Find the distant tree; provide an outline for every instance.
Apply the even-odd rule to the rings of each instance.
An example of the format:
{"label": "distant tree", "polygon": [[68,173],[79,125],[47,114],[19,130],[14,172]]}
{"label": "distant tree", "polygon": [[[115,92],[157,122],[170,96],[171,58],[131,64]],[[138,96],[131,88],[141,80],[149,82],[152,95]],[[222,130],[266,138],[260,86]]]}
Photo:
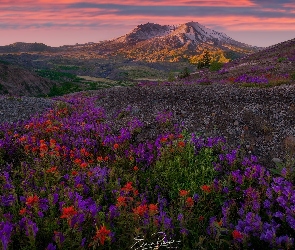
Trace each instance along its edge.
{"label": "distant tree", "polygon": [[205,68],[209,68],[210,65],[213,58],[212,57],[209,52],[209,51],[206,50],[198,59],[197,63],[197,67],[198,69]]}
{"label": "distant tree", "polygon": [[187,77],[190,76],[190,72],[188,68],[189,67],[185,67],[180,73],[178,76],[178,78],[182,79]]}
{"label": "distant tree", "polygon": [[209,51],[206,50],[204,53],[203,58],[204,67],[207,67],[207,69],[210,65],[211,61],[211,57]]}
{"label": "distant tree", "polygon": [[174,72],[170,71],[169,74],[168,78],[168,82],[172,82],[175,81],[175,76]]}
{"label": "distant tree", "polygon": [[209,69],[211,71],[217,71],[221,69],[223,65],[223,63],[216,61],[214,61],[210,64]]}

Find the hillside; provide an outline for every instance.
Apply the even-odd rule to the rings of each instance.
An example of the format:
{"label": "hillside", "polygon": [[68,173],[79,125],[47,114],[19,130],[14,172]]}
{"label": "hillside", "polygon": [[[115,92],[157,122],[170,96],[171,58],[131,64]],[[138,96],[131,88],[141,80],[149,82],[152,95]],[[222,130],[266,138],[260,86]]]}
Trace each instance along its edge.
{"label": "hillside", "polygon": [[31,96],[45,95],[49,93],[52,86],[56,85],[56,82],[43,78],[32,72],[26,69],[21,68],[7,63],[0,62],[0,94],[20,95]]}

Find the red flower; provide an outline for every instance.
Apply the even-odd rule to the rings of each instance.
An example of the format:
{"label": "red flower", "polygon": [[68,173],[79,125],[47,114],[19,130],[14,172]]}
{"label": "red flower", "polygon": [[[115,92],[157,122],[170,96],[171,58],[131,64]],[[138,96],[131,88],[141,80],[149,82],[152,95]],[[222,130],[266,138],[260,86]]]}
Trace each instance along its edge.
{"label": "red flower", "polygon": [[113,147],[115,150],[119,148],[119,144],[117,143],[116,142],[113,146]]}
{"label": "red flower", "polygon": [[73,176],[75,176],[79,173],[77,171],[73,170],[72,173]]}
{"label": "red flower", "polygon": [[35,195],[31,196],[29,196],[26,200],[26,204],[32,206],[38,203],[39,201],[39,197]]}
{"label": "red flower", "polygon": [[204,219],[204,216],[199,216],[198,220],[201,221],[205,220]]}
{"label": "red flower", "polygon": [[234,230],[232,233],[233,238],[236,239],[242,239],[243,237],[243,236],[238,230]]}
{"label": "red flower", "polygon": [[117,202],[116,206],[118,207],[123,206],[127,206],[126,201],[126,197],[122,196],[120,196],[117,198]]}
{"label": "red flower", "polygon": [[133,182],[129,182],[126,184],[125,185],[123,188],[121,188],[122,191],[129,192],[133,190],[132,183]]}
{"label": "red flower", "polygon": [[88,165],[88,163],[84,162],[80,164],[81,169],[82,168],[86,168]]}
{"label": "red flower", "polygon": [[167,138],[166,137],[162,137],[160,140],[161,143],[163,143],[167,141]]}
{"label": "red flower", "polygon": [[138,171],[140,169],[136,166],[135,165],[133,169],[135,170],[133,171]]}
{"label": "red flower", "polygon": [[154,215],[158,212],[158,208],[157,204],[149,204],[149,213],[150,215]]}
{"label": "red flower", "polygon": [[178,144],[179,147],[184,147],[185,146],[185,142],[181,141],[179,141]]}
{"label": "red flower", "polygon": [[146,204],[145,205],[141,205],[133,209],[134,213],[137,215],[142,216],[147,212],[148,208]]}
{"label": "red flower", "polygon": [[71,206],[69,207],[63,207],[62,210],[62,216],[61,214],[60,218],[65,218],[67,219],[72,217],[77,214],[77,212],[74,207],[75,206]]}
{"label": "red flower", "polygon": [[19,212],[20,215],[24,215],[26,212],[26,208],[22,208]]}
{"label": "red flower", "polygon": [[103,161],[103,157],[102,156],[98,156],[97,159],[97,161],[102,162]]}
{"label": "red flower", "polygon": [[45,171],[48,173],[55,173],[57,169],[57,167],[52,167],[47,170]]}
{"label": "red flower", "polygon": [[189,207],[193,207],[194,205],[194,201],[192,197],[188,197],[186,200],[186,205]]}
{"label": "red flower", "polygon": [[77,157],[74,161],[74,163],[78,164],[79,166],[82,162],[82,160],[78,158]]}
{"label": "red flower", "polygon": [[189,191],[185,190],[180,190],[179,195],[183,197],[184,196],[188,195]]}
{"label": "red flower", "polygon": [[95,240],[99,240],[101,245],[104,245],[105,240],[106,240],[108,235],[109,235],[111,231],[109,230],[103,225],[103,227],[102,225],[98,231],[97,229],[95,236],[92,238]]}
{"label": "red flower", "polygon": [[205,193],[210,193],[211,191],[211,186],[209,185],[202,185],[201,188]]}

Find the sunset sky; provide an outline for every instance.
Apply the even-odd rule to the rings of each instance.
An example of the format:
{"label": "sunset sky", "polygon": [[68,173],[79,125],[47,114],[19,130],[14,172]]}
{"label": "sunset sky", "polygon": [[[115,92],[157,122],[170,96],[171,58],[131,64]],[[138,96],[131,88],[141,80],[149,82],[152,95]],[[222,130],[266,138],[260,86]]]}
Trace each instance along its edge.
{"label": "sunset sky", "polygon": [[6,45],[16,42],[40,42],[52,46],[68,45],[78,43],[97,42],[114,38],[126,34],[138,25],[150,22],[162,24],[180,24],[192,21],[198,22],[207,27],[226,34],[236,40],[256,46],[269,46],[295,37],[295,0],[209,0],[205,1],[199,0],[86,0],[0,0],[0,45]]}

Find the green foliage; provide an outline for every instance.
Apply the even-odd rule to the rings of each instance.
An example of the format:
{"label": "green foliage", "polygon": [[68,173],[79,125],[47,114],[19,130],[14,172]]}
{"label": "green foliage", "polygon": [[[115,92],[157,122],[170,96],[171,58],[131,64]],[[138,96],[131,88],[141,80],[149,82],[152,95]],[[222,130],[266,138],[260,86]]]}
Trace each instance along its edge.
{"label": "green foliage", "polygon": [[43,77],[51,79],[49,80],[62,81],[70,80],[73,81],[81,81],[81,78],[80,78],[73,74],[69,73],[56,71],[50,70],[45,70],[41,69],[43,70],[39,70],[36,72],[39,76]]}
{"label": "green foliage", "polygon": [[217,71],[221,69],[223,65],[223,63],[217,61],[213,61],[210,65],[209,70],[212,71]]}
{"label": "green foliage", "polygon": [[294,71],[291,75],[291,79],[294,80],[295,80],[295,73]]}
{"label": "green foliage", "polygon": [[216,173],[211,162],[217,161],[216,154],[212,148],[203,148],[196,156],[194,153],[194,148],[191,143],[187,142],[185,146],[182,147],[175,145],[171,151],[172,147],[168,147],[163,150],[161,158],[152,169],[150,174],[151,186],[151,191],[155,185],[159,185],[166,193],[171,200],[177,198],[179,194],[179,190],[190,190],[191,194],[199,192],[201,185],[207,184],[211,184],[214,178]]}
{"label": "green foliage", "polygon": [[7,65],[10,65],[11,63],[7,61],[1,60],[0,59],[0,63]]}
{"label": "green foliage", "polygon": [[61,70],[78,70],[80,67],[79,66],[71,65],[58,65],[57,68]]}
{"label": "green foliage", "polygon": [[48,96],[50,97],[55,96],[59,96],[75,92],[81,91],[82,89],[75,83],[70,82],[66,82],[59,86],[55,85],[51,88],[49,93]]}

